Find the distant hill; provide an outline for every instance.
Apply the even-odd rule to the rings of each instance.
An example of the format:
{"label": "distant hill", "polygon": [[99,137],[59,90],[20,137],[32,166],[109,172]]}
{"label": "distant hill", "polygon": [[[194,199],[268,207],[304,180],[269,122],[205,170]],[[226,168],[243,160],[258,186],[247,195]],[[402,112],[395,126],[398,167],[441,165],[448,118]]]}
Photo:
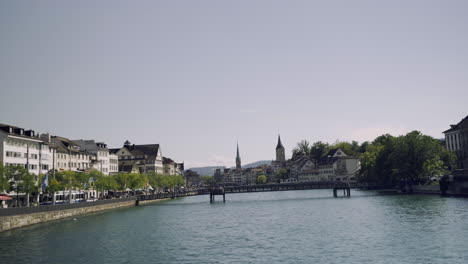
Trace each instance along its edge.
{"label": "distant hill", "polygon": [[[208,166],[206,167],[199,167],[191,168],[188,170],[190,170],[197,172],[199,175],[204,176],[202,175],[207,175],[211,176],[214,175],[215,170],[219,168],[220,169],[226,168],[223,166]],[[241,167],[245,169],[248,168],[252,168],[257,167],[263,165],[271,165],[271,161],[267,160],[262,160],[264,161],[259,161],[244,165],[244,166]]]}
{"label": "distant hill", "polygon": [[202,175],[207,175],[211,176],[214,175],[215,170],[219,168],[222,169],[226,167],[222,166],[208,166],[206,167],[200,167],[192,168],[188,169],[197,172],[199,175],[204,176]]}
{"label": "distant hill", "polygon": [[262,160],[264,161],[259,161],[248,164],[242,166],[242,168],[252,168],[257,167],[263,165],[271,165],[271,161],[269,160]]}

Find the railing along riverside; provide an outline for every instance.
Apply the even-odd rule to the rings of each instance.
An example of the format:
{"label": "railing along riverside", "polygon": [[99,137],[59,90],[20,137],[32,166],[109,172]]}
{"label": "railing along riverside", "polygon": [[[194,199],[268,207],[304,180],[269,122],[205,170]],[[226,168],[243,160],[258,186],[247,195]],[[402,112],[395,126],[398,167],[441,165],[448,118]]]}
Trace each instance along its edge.
{"label": "railing along riverside", "polygon": [[103,200],[99,200],[91,202],[82,202],[65,204],[47,205],[42,205],[30,207],[18,207],[4,208],[0,209],[0,217],[5,216],[9,216],[27,214],[55,211],[80,208],[96,206],[128,201],[135,201],[137,197],[126,197],[124,198],[119,198]]}

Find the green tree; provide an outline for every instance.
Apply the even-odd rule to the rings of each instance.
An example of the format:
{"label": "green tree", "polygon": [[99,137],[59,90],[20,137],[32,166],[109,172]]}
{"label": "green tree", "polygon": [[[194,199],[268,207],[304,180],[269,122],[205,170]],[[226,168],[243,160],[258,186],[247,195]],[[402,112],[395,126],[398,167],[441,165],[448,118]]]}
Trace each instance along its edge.
{"label": "green tree", "polygon": [[257,175],[256,184],[266,184],[267,180],[267,177],[264,175],[259,175],[258,177]]}
{"label": "green tree", "polygon": [[318,141],[313,144],[310,151],[310,156],[313,158],[318,160],[325,156],[329,147],[329,145],[320,141]]}
{"label": "green tree", "polygon": [[201,176],[202,182],[205,186],[210,186],[216,183],[215,182],[215,181],[213,177],[212,176],[204,175],[206,176]]}
{"label": "green tree", "polygon": [[153,188],[153,194],[155,193],[157,189],[162,188],[161,181],[162,175],[158,174],[155,172],[148,172],[146,175],[147,178],[149,183]]}
{"label": "green tree", "polygon": [[88,173],[82,172],[78,172],[73,176],[75,176],[74,185],[79,189],[88,190],[90,186],[89,183],[90,176]]}
{"label": "green tree", "polygon": [[366,151],[361,156],[361,168],[359,172],[358,179],[362,181],[395,186],[402,183],[407,184],[424,183],[432,176],[441,175],[447,171],[454,162],[454,158],[453,154],[449,153],[440,145],[439,141],[429,136],[424,135],[417,131],[413,131],[403,136],[395,137],[388,135],[383,135],[376,138],[372,143],[367,146]]}
{"label": "green tree", "polygon": [[9,189],[9,185],[8,182],[9,180],[5,174],[5,168],[1,162],[0,164],[0,192],[3,192]]}
{"label": "green tree", "polygon": [[117,189],[123,191],[127,191],[129,178],[129,173],[128,173],[121,172],[114,175],[113,176],[115,179],[118,186]]}
{"label": "green tree", "polygon": [[283,180],[289,178],[289,174],[287,170],[284,168],[280,168],[276,174],[275,175],[275,181],[279,183],[283,178]]}
{"label": "green tree", "polygon": [[129,175],[128,173],[128,188],[129,188],[135,193],[136,190],[145,187],[147,180],[144,174],[130,173]]}
{"label": "green tree", "polygon": [[306,156],[310,155],[311,151],[311,147],[309,142],[306,140],[301,140],[296,146],[293,150],[293,156]]}
{"label": "green tree", "polygon": [[[26,206],[29,206],[29,197],[32,192],[36,192],[38,189],[37,180],[34,175],[30,173],[25,167],[21,166],[7,166],[4,170],[5,176],[10,180],[9,184],[10,186],[9,190],[17,192],[17,198],[19,193],[24,193],[26,197]],[[18,198],[17,200],[17,206],[18,204]]]}

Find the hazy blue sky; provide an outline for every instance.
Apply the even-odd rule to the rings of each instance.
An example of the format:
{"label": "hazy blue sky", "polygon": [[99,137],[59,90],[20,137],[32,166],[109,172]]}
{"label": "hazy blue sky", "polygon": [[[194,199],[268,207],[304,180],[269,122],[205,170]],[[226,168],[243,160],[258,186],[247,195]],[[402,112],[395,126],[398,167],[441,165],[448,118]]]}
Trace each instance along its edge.
{"label": "hazy blue sky", "polygon": [[234,165],[237,140],[239,144],[243,163],[274,158],[277,136],[280,131],[288,156],[297,141],[371,140],[382,133],[398,135],[415,129],[436,137],[442,137],[442,131],[468,114],[468,1],[393,0],[389,1],[253,1],[43,1],[0,1],[0,122],[76,139],[94,139],[107,142],[110,147],[120,147],[126,139],[136,144],[161,143],[163,155],[185,162],[187,167],[205,165]]}

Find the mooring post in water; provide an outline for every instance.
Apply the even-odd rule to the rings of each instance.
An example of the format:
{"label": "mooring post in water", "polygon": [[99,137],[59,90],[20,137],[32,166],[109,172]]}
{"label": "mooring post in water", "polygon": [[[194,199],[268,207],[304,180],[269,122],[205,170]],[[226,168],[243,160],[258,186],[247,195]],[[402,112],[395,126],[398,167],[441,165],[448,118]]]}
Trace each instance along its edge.
{"label": "mooring post in water", "polygon": [[223,203],[225,203],[225,193],[223,193]]}

